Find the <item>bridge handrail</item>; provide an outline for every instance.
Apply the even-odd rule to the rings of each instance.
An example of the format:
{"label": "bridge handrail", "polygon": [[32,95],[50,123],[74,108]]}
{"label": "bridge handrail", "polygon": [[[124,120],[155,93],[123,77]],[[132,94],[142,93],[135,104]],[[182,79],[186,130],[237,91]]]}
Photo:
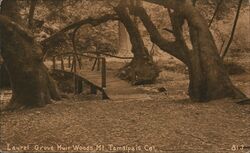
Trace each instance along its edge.
{"label": "bridge handrail", "polygon": [[[100,59],[101,63],[101,86],[103,89],[106,88],[106,59],[105,57],[95,56],[83,55],[85,54],[70,52],[65,52],[67,53],[63,53],[57,54],[52,56],[53,64],[53,70],[57,69],[56,68],[56,63],[55,61],[56,57],[60,57],[62,58],[61,61],[61,70],[64,70],[64,64],[63,59],[62,57],[67,55],[71,56],[75,56],[75,58],[79,58],[76,56],[91,58],[93,58],[99,61]],[[73,69],[73,73],[76,75],[77,75],[76,62],[75,60],[75,63],[72,63],[71,72]],[[92,70],[92,72],[94,68],[93,66]]]}
{"label": "bridge handrail", "polygon": [[[102,55],[116,58],[123,59],[131,59],[134,57],[123,57],[110,54],[106,53],[98,52],[86,52],[80,53],[66,52],[67,53],[62,53],[54,55],[51,56],[54,57],[59,57],[65,55],[73,55],[82,56],[90,58],[99,59],[104,58],[102,57],[98,57],[98,55]],[[86,54],[90,54],[97,55],[97,56],[83,55]]]}
{"label": "bridge handrail", "polygon": [[108,56],[121,59],[133,59],[133,57],[126,57],[118,56],[106,53],[100,52],[84,52],[81,54],[88,53],[89,54],[102,55]]}
{"label": "bridge handrail", "polygon": [[69,55],[76,56],[74,55],[81,56],[89,58],[98,59],[103,59],[104,57],[93,56],[85,55],[80,53],[66,52],[67,53],[62,53],[50,56],[53,57],[51,58],[65,56],[65,55]]}

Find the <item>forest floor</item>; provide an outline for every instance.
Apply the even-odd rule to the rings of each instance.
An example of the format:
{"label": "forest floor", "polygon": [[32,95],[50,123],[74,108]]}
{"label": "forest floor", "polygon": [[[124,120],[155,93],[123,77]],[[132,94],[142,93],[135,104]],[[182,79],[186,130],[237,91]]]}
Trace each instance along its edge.
{"label": "forest floor", "polygon": [[[239,105],[230,99],[225,99],[213,101],[206,103],[199,103],[191,102],[188,98],[187,92],[188,84],[188,77],[185,73],[185,67],[177,63],[168,61],[159,61],[162,71],[159,78],[155,84],[135,87],[133,92],[127,91],[123,96],[122,100],[116,99],[105,101],[93,99],[89,100],[80,96],[70,98],[50,104],[42,108],[37,108],[12,112],[1,112],[1,135],[0,150],[18,151],[59,152],[63,151],[68,152],[113,152],[117,153],[126,152],[149,152],[208,153],[228,153],[233,152],[246,153],[250,153],[250,105]],[[246,73],[236,74],[231,76],[234,84],[250,97],[250,54],[244,53],[245,54],[227,61],[236,63],[245,69]],[[108,63],[113,66],[118,66],[108,70],[115,73],[117,69],[122,63]],[[167,89],[162,92],[158,90],[163,88]],[[119,89],[119,85],[117,85],[117,92]]]}

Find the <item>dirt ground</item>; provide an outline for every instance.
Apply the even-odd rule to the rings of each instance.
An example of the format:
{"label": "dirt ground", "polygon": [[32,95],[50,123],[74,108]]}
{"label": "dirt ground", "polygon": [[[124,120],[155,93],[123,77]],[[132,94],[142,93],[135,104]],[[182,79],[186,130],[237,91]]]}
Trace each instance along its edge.
{"label": "dirt ground", "polygon": [[[188,77],[185,73],[185,67],[179,66],[175,62],[171,63],[168,61],[160,68],[163,70],[156,84],[134,87],[138,92],[133,93],[129,92],[123,96],[123,100],[112,100],[106,101],[91,99],[93,100],[81,100],[81,97],[76,97],[56,102],[45,107],[11,112],[1,112],[1,140],[0,149],[10,152],[16,151],[23,152],[99,152],[113,152],[117,153],[126,152],[157,152],[200,153],[228,153],[232,152],[246,153],[250,153],[250,105],[239,105],[230,99],[225,99],[214,101],[207,103],[195,103],[190,101],[187,95],[188,81]],[[243,67],[246,71],[245,73],[231,76],[234,84],[250,97],[250,67],[249,53],[227,61],[236,62]],[[159,88],[165,88],[164,92],[159,92]],[[109,71],[116,70],[114,68]]]}

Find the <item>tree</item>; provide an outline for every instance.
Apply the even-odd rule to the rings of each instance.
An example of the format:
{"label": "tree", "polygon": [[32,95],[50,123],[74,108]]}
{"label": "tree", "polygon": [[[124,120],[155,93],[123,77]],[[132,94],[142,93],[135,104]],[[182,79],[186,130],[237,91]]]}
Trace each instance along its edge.
{"label": "tree", "polygon": [[[174,56],[188,66],[190,82],[189,87],[189,94],[190,98],[194,101],[207,101],[222,98],[228,97],[239,98],[245,98],[246,96],[239,90],[233,85],[225,68],[224,67],[223,62],[219,55],[212,35],[209,30],[208,25],[206,21],[202,16],[198,10],[194,7],[191,0],[145,0],[145,1],[156,4],[161,5],[169,9],[169,14],[171,19],[173,31],[173,35],[175,36],[175,41],[171,42],[163,38],[143,7],[141,1],[137,0],[138,6],[134,10],[138,16],[139,16],[150,35],[152,42],[159,46],[163,50]],[[189,49],[186,44],[185,40],[183,36],[183,25],[185,20],[187,21],[189,28],[190,39],[192,44],[192,49]]]}
{"label": "tree", "polygon": [[1,35],[1,54],[5,62],[7,70],[10,76],[11,86],[13,93],[11,101],[7,107],[7,109],[16,109],[24,107],[32,107],[43,106],[51,102],[51,99],[59,100],[60,98],[57,88],[53,80],[49,75],[46,67],[43,63],[42,56],[42,51],[39,45],[35,41],[32,34],[28,30],[24,28],[25,24],[22,21],[20,17],[18,3],[17,5],[17,0],[3,0],[1,7],[0,23]]}
{"label": "tree", "polygon": [[132,44],[132,52],[134,56],[131,62],[122,68],[119,74],[119,77],[125,80],[129,80],[133,84],[139,85],[140,84],[153,83],[156,79],[158,76],[159,72],[157,67],[153,61],[152,57],[150,56],[146,47],[145,46],[137,26],[133,21],[126,6],[126,1],[120,1],[120,4],[118,1],[119,4],[113,7],[115,13],[111,14],[106,14],[97,18],[88,17],[79,21],[71,24],[62,29],[58,32],[54,34],[50,37],[49,38],[42,41],[43,46],[49,46],[46,44],[48,44],[59,37],[64,33],[70,30],[74,29],[78,29],[82,26],[88,24],[95,26],[102,24],[102,23],[114,20],[119,20],[124,26],[128,32],[130,40]]}
{"label": "tree", "polygon": [[155,64],[154,64],[153,60],[144,44],[144,43],[137,26],[133,21],[131,18],[129,13],[126,7],[127,3],[127,1],[120,1],[120,4],[116,7],[114,9],[116,13],[119,17],[119,19],[123,24],[127,30],[129,34],[130,40],[132,44],[132,52],[134,56],[131,62],[124,67],[121,72],[120,75],[121,78],[124,79],[131,81],[132,83],[137,85],[141,84],[145,84],[154,82],[157,77],[158,77],[159,71]]}

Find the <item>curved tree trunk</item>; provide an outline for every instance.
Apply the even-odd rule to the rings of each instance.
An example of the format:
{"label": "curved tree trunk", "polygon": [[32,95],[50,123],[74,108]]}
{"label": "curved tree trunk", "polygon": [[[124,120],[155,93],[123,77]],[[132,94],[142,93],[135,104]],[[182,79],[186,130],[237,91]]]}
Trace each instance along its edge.
{"label": "curved tree trunk", "polygon": [[[26,31],[23,27],[18,24],[19,19],[18,17],[17,4],[15,0],[4,0],[2,3],[2,8],[0,18],[0,22],[2,51],[1,54],[5,62],[7,70],[9,74],[10,78],[11,86],[13,93],[11,101],[7,108],[8,109],[15,109],[23,107],[34,107],[43,106],[51,102],[51,99],[58,100],[60,99],[57,89],[53,80],[49,75],[46,67],[43,63],[42,58],[42,51],[39,45],[34,41],[33,36]],[[10,12],[10,7],[12,8]]]}
{"label": "curved tree trunk", "polygon": [[137,26],[133,21],[131,18],[127,9],[122,3],[126,2],[124,1],[123,0],[119,6],[115,8],[115,11],[119,17],[119,19],[123,24],[126,28],[129,34],[131,43],[132,45],[132,52],[134,56],[131,62],[123,68],[122,69],[120,74],[119,75],[121,79],[129,80],[130,81],[134,84],[136,85],[152,83],[155,81],[159,74],[159,71],[152,58],[149,54],[147,49],[145,46]]}
{"label": "curved tree trunk", "polygon": [[[172,0],[167,1],[163,1],[147,0],[147,1],[163,5],[169,8],[173,9],[175,15],[172,16],[172,20],[178,21],[178,19],[182,18],[188,21],[190,36],[193,48],[194,49],[190,50],[186,46],[181,40],[183,40],[182,35],[179,34],[182,30],[182,25],[175,22],[172,22],[174,33],[176,40],[175,42],[169,42],[160,36],[158,31],[150,19],[143,7],[137,8],[137,14],[141,19],[149,33],[150,33],[151,39],[156,44],[162,49],[167,52],[184,62],[188,66],[189,70],[189,79],[190,77],[189,92],[190,98],[195,101],[208,101],[216,99],[228,97],[237,98],[245,98],[246,96],[233,85],[225,68],[224,67],[222,60],[219,56],[213,37],[204,18],[201,15],[193,6],[192,3],[184,2],[179,2]],[[172,43],[174,44],[179,47],[173,47]]]}

